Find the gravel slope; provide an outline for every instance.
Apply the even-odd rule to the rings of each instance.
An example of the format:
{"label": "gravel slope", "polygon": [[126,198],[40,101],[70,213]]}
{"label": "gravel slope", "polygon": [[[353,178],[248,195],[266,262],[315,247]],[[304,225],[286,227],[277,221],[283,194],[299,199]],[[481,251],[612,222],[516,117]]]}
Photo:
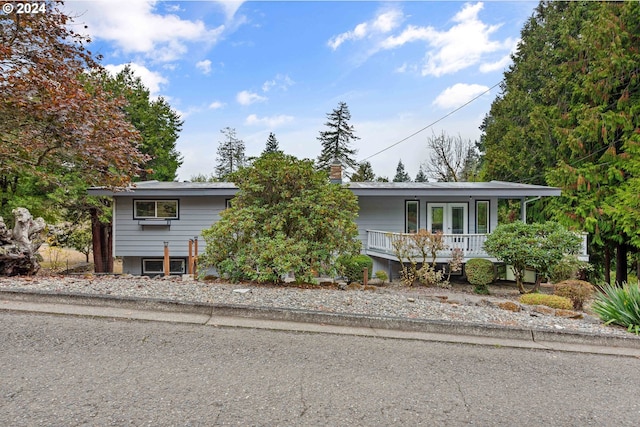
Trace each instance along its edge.
{"label": "gravel slope", "polygon": [[93,295],[107,295],[123,297],[149,298],[189,302],[242,305],[281,308],[291,308],[327,312],[396,317],[497,325],[624,336],[631,335],[623,327],[605,326],[597,319],[582,313],[583,318],[568,318],[537,312],[535,308],[525,306],[523,311],[513,312],[498,307],[499,303],[515,299],[507,295],[483,297],[444,289],[419,287],[410,289],[394,286],[371,287],[371,290],[340,290],[326,287],[308,288],[266,286],[251,284],[212,283],[174,278],[149,278],[123,275],[119,276],[36,276],[31,278],[13,277],[0,277],[0,290],[22,290]]}

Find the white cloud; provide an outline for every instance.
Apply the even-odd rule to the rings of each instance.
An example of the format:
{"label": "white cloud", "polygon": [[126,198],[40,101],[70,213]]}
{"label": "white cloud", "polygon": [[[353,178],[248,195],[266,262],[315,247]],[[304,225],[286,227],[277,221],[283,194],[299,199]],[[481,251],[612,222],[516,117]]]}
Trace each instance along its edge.
{"label": "white cloud", "polygon": [[94,0],[89,2],[70,2],[65,6],[65,10],[70,10],[72,15],[78,15],[77,22],[85,23],[90,36],[95,39],[100,39],[112,42],[124,53],[140,53],[145,54],[156,61],[165,62],[172,61],[182,56],[188,51],[186,43],[191,42],[202,42],[215,43],[225,28],[223,24],[215,28],[207,28],[204,22],[200,20],[185,20],[174,14],[161,14],[156,10],[157,0],[141,0],[137,1],[123,0]]}
{"label": "white cloud", "polygon": [[209,110],[210,109],[219,109],[224,107],[225,105],[226,104],[219,101],[215,101],[208,105]]}
{"label": "white cloud", "polygon": [[200,70],[203,74],[208,75],[211,71],[211,66],[212,62],[210,60],[206,59],[207,60],[203,60],[196,63],[196,68]]}
{"label": "white cloud", "polygon": [[443,109],[456,108],[461,106],[478,96],[489,90],[489,87],[483,85],[459,83],[449,87],[439,94],[433,102],[433,105]]}
{"label": "white cloud", "polygon": [[109,64],[104,66],[105,69],[114,76],[128,65],[132,70],[134,75],[140,78],[145,86],[149,89],[151,98],[152,97],[158,96],[162,85],[167,85],[168,80],[158,72],[152,71],[147,68],[143,65],[135,63],[131,63],[127,64],[121,64],[117,65]]}
{"label": "white cloud", "polygon": [[390,49],[398,47],[411,42],[420,41],[428,41],[435,37],[436,31],[431,27],[420,27],[409,25],[399,36],[390,36],[381,43],[381,47],[385,49]]}
{"label": "white cloud", "polygon": [[[421,27],[410,25],[400,34],[389,37],[381,43],[380,47],[384,49],[393,49],[408,43],[420,41],[426,42],[428,47],[421,73],[425,76],[432,75],[437,77],[456,72],[474,65],[480,63],[485,55],[502,51],[510,51],[514,42],[511,38],[503,41],[491,40],[491,35],[499,29],[501,25],[487,25],[478,18],[478,14],[485,6],[480,2],[475,4],[466,4],[451,20],[456,24],[445,31],[439,31],[432,27]],[[498,63],[485,65],[484,69],[489,70],[493,66],[498,67]]]}
{"label": "white cloud", "polygon": [[262,86],[263,92],[267,92],[271,90],[271,89],[275,87],[281,90],[287,90],[291,86],[296,83],[287,75],[277,74],[275,78],[271,80],[265,81]]}
{"label": "white cloud", "polygon": [[193,114],[199,113],[203,110],[202,109],[201,107],[190,107],[186,110],[174,109],[181,119],[183,120],[192,115]]}
{"label": "white cloud", "polygon": [[223,107],[224,107],[225,104],[219,101],[214,101],[207,107],[210,109],[219,109]]}
{"label": "white cloud", "polygon": [[218,0],[217,3],[224,9],[226,16],[228,20],[232,19],[237,11],[244,2],[244,0]]}
{"label": "white cloud", "polygon": [[281,115],[266,117],[261,118],[254,114],[250,114],[245,120],[245,125],[263,125],[269,128],[275,128],[284,124],[292,122],[295,118],[293,116]]}
{"label": "white cloud", "polygon": [[403,15],[400,9],[389,9],[379,12],[375,18],[369,21],[361,23],[355,26],[354,29],[337,35],[330,38],[327,44],[332,50],[336,50],[345,42],[351,40],[360,40],[375,35],[388,33],[397,27],[403,19]]}
{"label": "white cloud", "polygon": [[263,102],[267,100],[267,98],[256,93],[250,92],[245,90],[240,92],[236,95],[236,99],[238,103],[245,106],[250,105],[257,102]]}
{"label": "white cloud", "polygon": [[512,62],[511,55],[509,54],[504,56],[499,60],[495,62],[489,63],[484,63],[480,65],[479,70],[483,73],[487,73],[497,71],[501,71],[505,69]]}

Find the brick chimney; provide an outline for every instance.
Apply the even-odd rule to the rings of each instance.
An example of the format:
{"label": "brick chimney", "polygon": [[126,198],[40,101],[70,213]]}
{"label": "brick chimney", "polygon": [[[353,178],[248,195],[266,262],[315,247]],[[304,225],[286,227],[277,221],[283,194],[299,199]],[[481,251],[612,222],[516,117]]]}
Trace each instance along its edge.
{"label": "brick chimney", "polygon": [[334,160],[330,166],[330,175],[329,173],[330,182],[336,184],[341,184],[342,182],[342,166],[339,160],[338,159],[334,159]]}

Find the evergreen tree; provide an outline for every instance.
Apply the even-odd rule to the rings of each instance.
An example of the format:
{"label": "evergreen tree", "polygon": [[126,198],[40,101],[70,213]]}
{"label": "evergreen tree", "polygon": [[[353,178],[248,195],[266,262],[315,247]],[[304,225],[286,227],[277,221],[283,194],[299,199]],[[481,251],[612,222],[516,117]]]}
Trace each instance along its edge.
{"label": "evergreen tree", "polygon": [[411,181],[410,177],[406,171],[404,165],[401,160],[399,160],[396,171],[396,174],[393,180],[393,182],[409,182]]}
{"label": "evergreen tree", "polygon": [[423,169],[422,165],[421,165],[415,179],[415,182],[428,182],[428,178],[425,173]]}
{"label": "evergreen tree", "polygon": [[636,2],[549,2],[543,1],[524,26],[517,52],[513,56],[513,64],[506,73],[500,96],[494,102],[482,126],[483,133],[479,146],[484,153],[482,179],[499,179],[557,186],[563,189],[562,197],[552,199],[550,212],[560,221],[579,230],[591,232],[592,259],[600,268],[607,282],[615,253],[616,281],[621,284],[627,276],[627,252],[640,250],[640,243],[637,238],[638,204],[626,205],[620,200],[638,200],[632,183],[640,174],[633,162],[640,148],[640,113],[640,81],[638,74],[640,35],[640,4]]}
{"label": "evergreen tree", "polygon": [[139,148],[141,152],[149,156],[149,160],[141,165],[142,171],[137,180],[147,180],[172,181],[176,179],[177,170],[182,163],[182,157],[176,149],[176,144],[183,122],[178,115],[162,96],[154,100],[150,100],[150,92],[139,77],[135,76],[132,69],[128,65],[113,78],[109,76],[103,76],[106,88],[113,93],[124,97],[127,102],[124,108],[127,118],[140,133],[142,140]]}
{"label": "evergreen tree", "polygon": [[219,146],[217,150],[217,163],[215,169],[215,173],[219,180],[223,181],[232,173],[238,170],[245,165],[246,161],[245,154],[245,145],[243,140],[236,138],[236,131],[234,128],[226,127],[220,131],[224,136],[224,140],[219,142]]}
{"label": "evergreen tree", "polygon": [[480,157],[476,147],[476,145],[469,145],[467,149],[466,154],[463,161],[461,172],[461,180],[467,182],[476,181],[478,178],[480,167]]}
{"label": "evergreen tree", "polygon": [[351,143],[360,138],[355,135],[354,127],[348,123],[351,117],[347,104],[341,101],[337,108],[327,115],[328,120],[325,124],[328,130],[320,132],[320,136],[317,139],[322,143],[322,150],[317,162],[317,169],[329,171],[331,163],[337,159],[346,168],[356,169],[358,165],[354,158],[357,150],[350,148]]}
{"label": "evergreen tree", "polygon": [[279,148],[279,144],[273,132],[270,132],[269,136],[267,140],[265,148],[262,154],[282,152]]}
{"label": "evergreen tree", "polygon": [[351,182],[373,182],[376,177],[374,173],[370,162],[364,161],[359,164],[358,169],[355,174],[352,175],[350,179]]}

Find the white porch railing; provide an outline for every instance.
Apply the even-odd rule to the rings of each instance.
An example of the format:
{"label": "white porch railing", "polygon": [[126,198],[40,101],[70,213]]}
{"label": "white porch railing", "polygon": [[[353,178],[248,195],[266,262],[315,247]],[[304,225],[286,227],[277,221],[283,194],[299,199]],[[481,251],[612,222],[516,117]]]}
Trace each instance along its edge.
{"label": "white porch railing", "polygon": [[[447,258],[451,256],[451,252],[455,249],[461,250],[464,258],[485,257],[489,257],[483,249],[483,245],[487,235],[485,234],[445,234],[443,237],[445,245],[448,249],[438,252],[437,257]],[[373,251],[390,255],[395,255],[392,243],[393,238],[402,236],[407,234],[401,233],[392,233],[383,231],[367,230],[367,251]]]}
{"label": "white porch railing", "polygon": [[[488,234],[444,234],[443,237],[447,249],[443,251],[438,252],[437,258],[450,258],[451,252],[455,249],[461,250],[465,260],[471,258],[491,258],[484,250],[483,246]],[[367,251],[396,256],[395,255],[392,244],[392,238],[406,235],[403,233],[394,233],[382,231],[371,230],[367,230]],[[587,242],[587,234],[582,235],[583,241],[580,252],[578,255],[579,259],[588,261]]]}

